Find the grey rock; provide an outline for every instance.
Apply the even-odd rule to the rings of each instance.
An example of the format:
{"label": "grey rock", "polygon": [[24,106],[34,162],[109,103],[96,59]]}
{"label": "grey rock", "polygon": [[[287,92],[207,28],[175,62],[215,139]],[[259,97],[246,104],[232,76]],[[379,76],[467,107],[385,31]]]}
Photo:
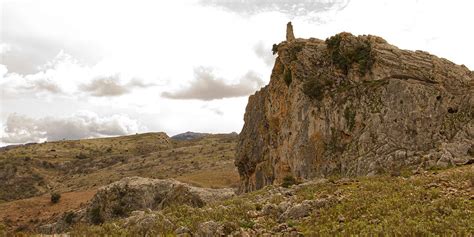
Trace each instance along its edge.
{"label": "grey rock", "polygon": [[[247,192],[269,185],[282,183],[284,177],[290,175],[299,180],[308,180],[333,174],[344,176],[374,175],[385,173],[389,174],[397,170],[415,170],[436,164],[444,166],[462,164],[468,161],[473,153],[468,151],[474,144],[474,73],[465,67],[421,51],[402,50],[375,36],[357,36],[341,32],[339,46],[334,50],[325,41],[313,38],[287,40],[274,47],[278,54],[268,85],[249,97],[244,119],[245,123],[239,137],[235,162],[241,177],[240,191]],[[371,63],[362,74],[360,62],[349,64],[345,72],[329,55],[335,51],[344,55],[367,45]],[[308,89],[309,82],[316,83],[312,90]]]}
{"label": "grey rock", "polygon": [[262,209],[262,213],[263,215],[272,216],[277,216],[280,212],[280,208],[275,204],[273,204],[269,203],[271,204],[266,204]]}
{"label": "grey rock", "polygon": [[[133,211],[146,210],[159,210],[170,205],[180,205],[185,204],[194,207],[202,207],[208,203],[232,197],[235,192],[231,189],[211,189],[194,187],[175,180],[169,179],[162,180],[137,177],[128,177],[99,189],[86,209],[86,215],[88,222],[96,223],[117,217],[128,217]],[[133,212],[139,216],[144,212]]]}
{"label": "grey rock", "polygon": [[201,223],[198,228],[198,235],[201,236],[207,237],[220,236],[224,235],[223,230],[221,225],[213,221],[209,221],[207,222]]}
{"label": "grey rock", "polygon": [[291,203],[286,201],[284,201],[278,204],[278,208],[280,209],[280,212],[284,212],[290,207]]}
{"label": "grey rock", "polygon": [[311,205],[310,205],[307,203],[300,203],[302,204],[297,204],[293,206],[288,208],[280,217],[279,219],[282,220],[293,219],[297,219],[302,218],[309,215],[312,209]]}

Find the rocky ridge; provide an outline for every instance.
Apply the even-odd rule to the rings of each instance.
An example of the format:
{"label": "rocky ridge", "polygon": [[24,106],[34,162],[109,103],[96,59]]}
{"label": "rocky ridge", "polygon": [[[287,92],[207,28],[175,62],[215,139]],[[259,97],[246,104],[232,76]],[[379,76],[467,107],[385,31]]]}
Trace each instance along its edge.
{"label": "rocky ridge", "polygon": [[293,38],[293,27],[289,23],[286,41],[274,46],[273,51],[278,54],[269,84],[250,97],[244,118],[245,124],[240,134],[235,162],[241,177],[241,191],[252,191],[274,183],[281,183],[285,177],[292,176],[300,180],[331,175],[354,176],[386,173],[397,174],[424,169],[461,165],[472,161],[474,154],[474,73],[463,65],[457,65],[447,60],[422,51],[412,51],[399,49],[379,37],[370,35],[356,36],[349,33],[340,33],[326,40]]}

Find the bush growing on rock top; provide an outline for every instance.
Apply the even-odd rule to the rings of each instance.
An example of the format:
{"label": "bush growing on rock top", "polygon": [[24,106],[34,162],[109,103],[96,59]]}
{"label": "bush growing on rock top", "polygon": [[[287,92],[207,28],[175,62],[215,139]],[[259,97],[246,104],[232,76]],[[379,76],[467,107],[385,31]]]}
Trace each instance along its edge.
{"label": "bush growing on rock top", "polygon": [[366,74],[366,72],[370,70],[373,64],[372,49],[371,44],[369,40],[359,40],[356,42],[347,42],[352,45],[345,45],[344,39],[352,34],[347,33],[341,33],[326,39],[327,48],[329,53],[331,57],[332,62],[336,65],[346,74],[355,62],[358,65],[359,73],[362,76]]}

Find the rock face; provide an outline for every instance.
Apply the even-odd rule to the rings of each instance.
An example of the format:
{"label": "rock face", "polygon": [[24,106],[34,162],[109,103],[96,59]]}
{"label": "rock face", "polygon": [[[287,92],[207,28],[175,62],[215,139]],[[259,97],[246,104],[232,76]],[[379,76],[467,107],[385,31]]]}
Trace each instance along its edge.
{"label": "rock face", "polygon": [[447,60],[422,51],[402,50],[375,36],[354,36],[349,33],[341,33],[324,41],[317,39],[291,39],[273,47],[278,54],[272,73],[270,83],[250,97],[244,118],[245,124],[240,134],[235,162],[241,177],[241,191],[251,191],[273,183],[281,183],[283,178],[290,175],[299,179],[306,179],[334,174],[345,176],[368,175],[384,173],[397,173],[424,168],[459,165],[474,159],[474,73],[463,65],[459,66]]}
{"label": "rock face", "polygon": [[149,209],[154,210],[159,210],[167,206],[186,204],[195,207],[201,207],[210,202],[223,199],[228,198],[234,195],[233,189],[210,189],[194,187],[172,179],[161,180],[137,177],[128,177],[106,186],[98,190],[87,209],[87,221],[93,223],[100,223],[111,218],[128,216],[132,211]]}

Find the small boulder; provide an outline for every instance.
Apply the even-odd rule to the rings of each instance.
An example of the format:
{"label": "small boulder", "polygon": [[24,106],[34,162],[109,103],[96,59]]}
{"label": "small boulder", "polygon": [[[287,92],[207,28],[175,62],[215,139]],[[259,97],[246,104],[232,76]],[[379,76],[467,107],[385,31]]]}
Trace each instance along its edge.
{"label": "small boulder", "polygon": [[268,216],[277,216],[280,212],[280,208],[275,204],[269,203],[271,204],[266,204],[262,209],[262,214]]}
{"label": "small boulder", "polygon": [[300,203],[302,204],[297,204],[293,206],[288,208],[280,217],[280,220],[285,221],[283,220],[292,219],[297,219],[302,218],[309,215],[312,208],[308,203]]}
{"label": "small boulder", "polygon": [[198,236],[209,237],[217,236],[221,236],[224,235],[222,226],[219,224],[213,221],[209,221],[207,222],[201,223],[198,228]]}

